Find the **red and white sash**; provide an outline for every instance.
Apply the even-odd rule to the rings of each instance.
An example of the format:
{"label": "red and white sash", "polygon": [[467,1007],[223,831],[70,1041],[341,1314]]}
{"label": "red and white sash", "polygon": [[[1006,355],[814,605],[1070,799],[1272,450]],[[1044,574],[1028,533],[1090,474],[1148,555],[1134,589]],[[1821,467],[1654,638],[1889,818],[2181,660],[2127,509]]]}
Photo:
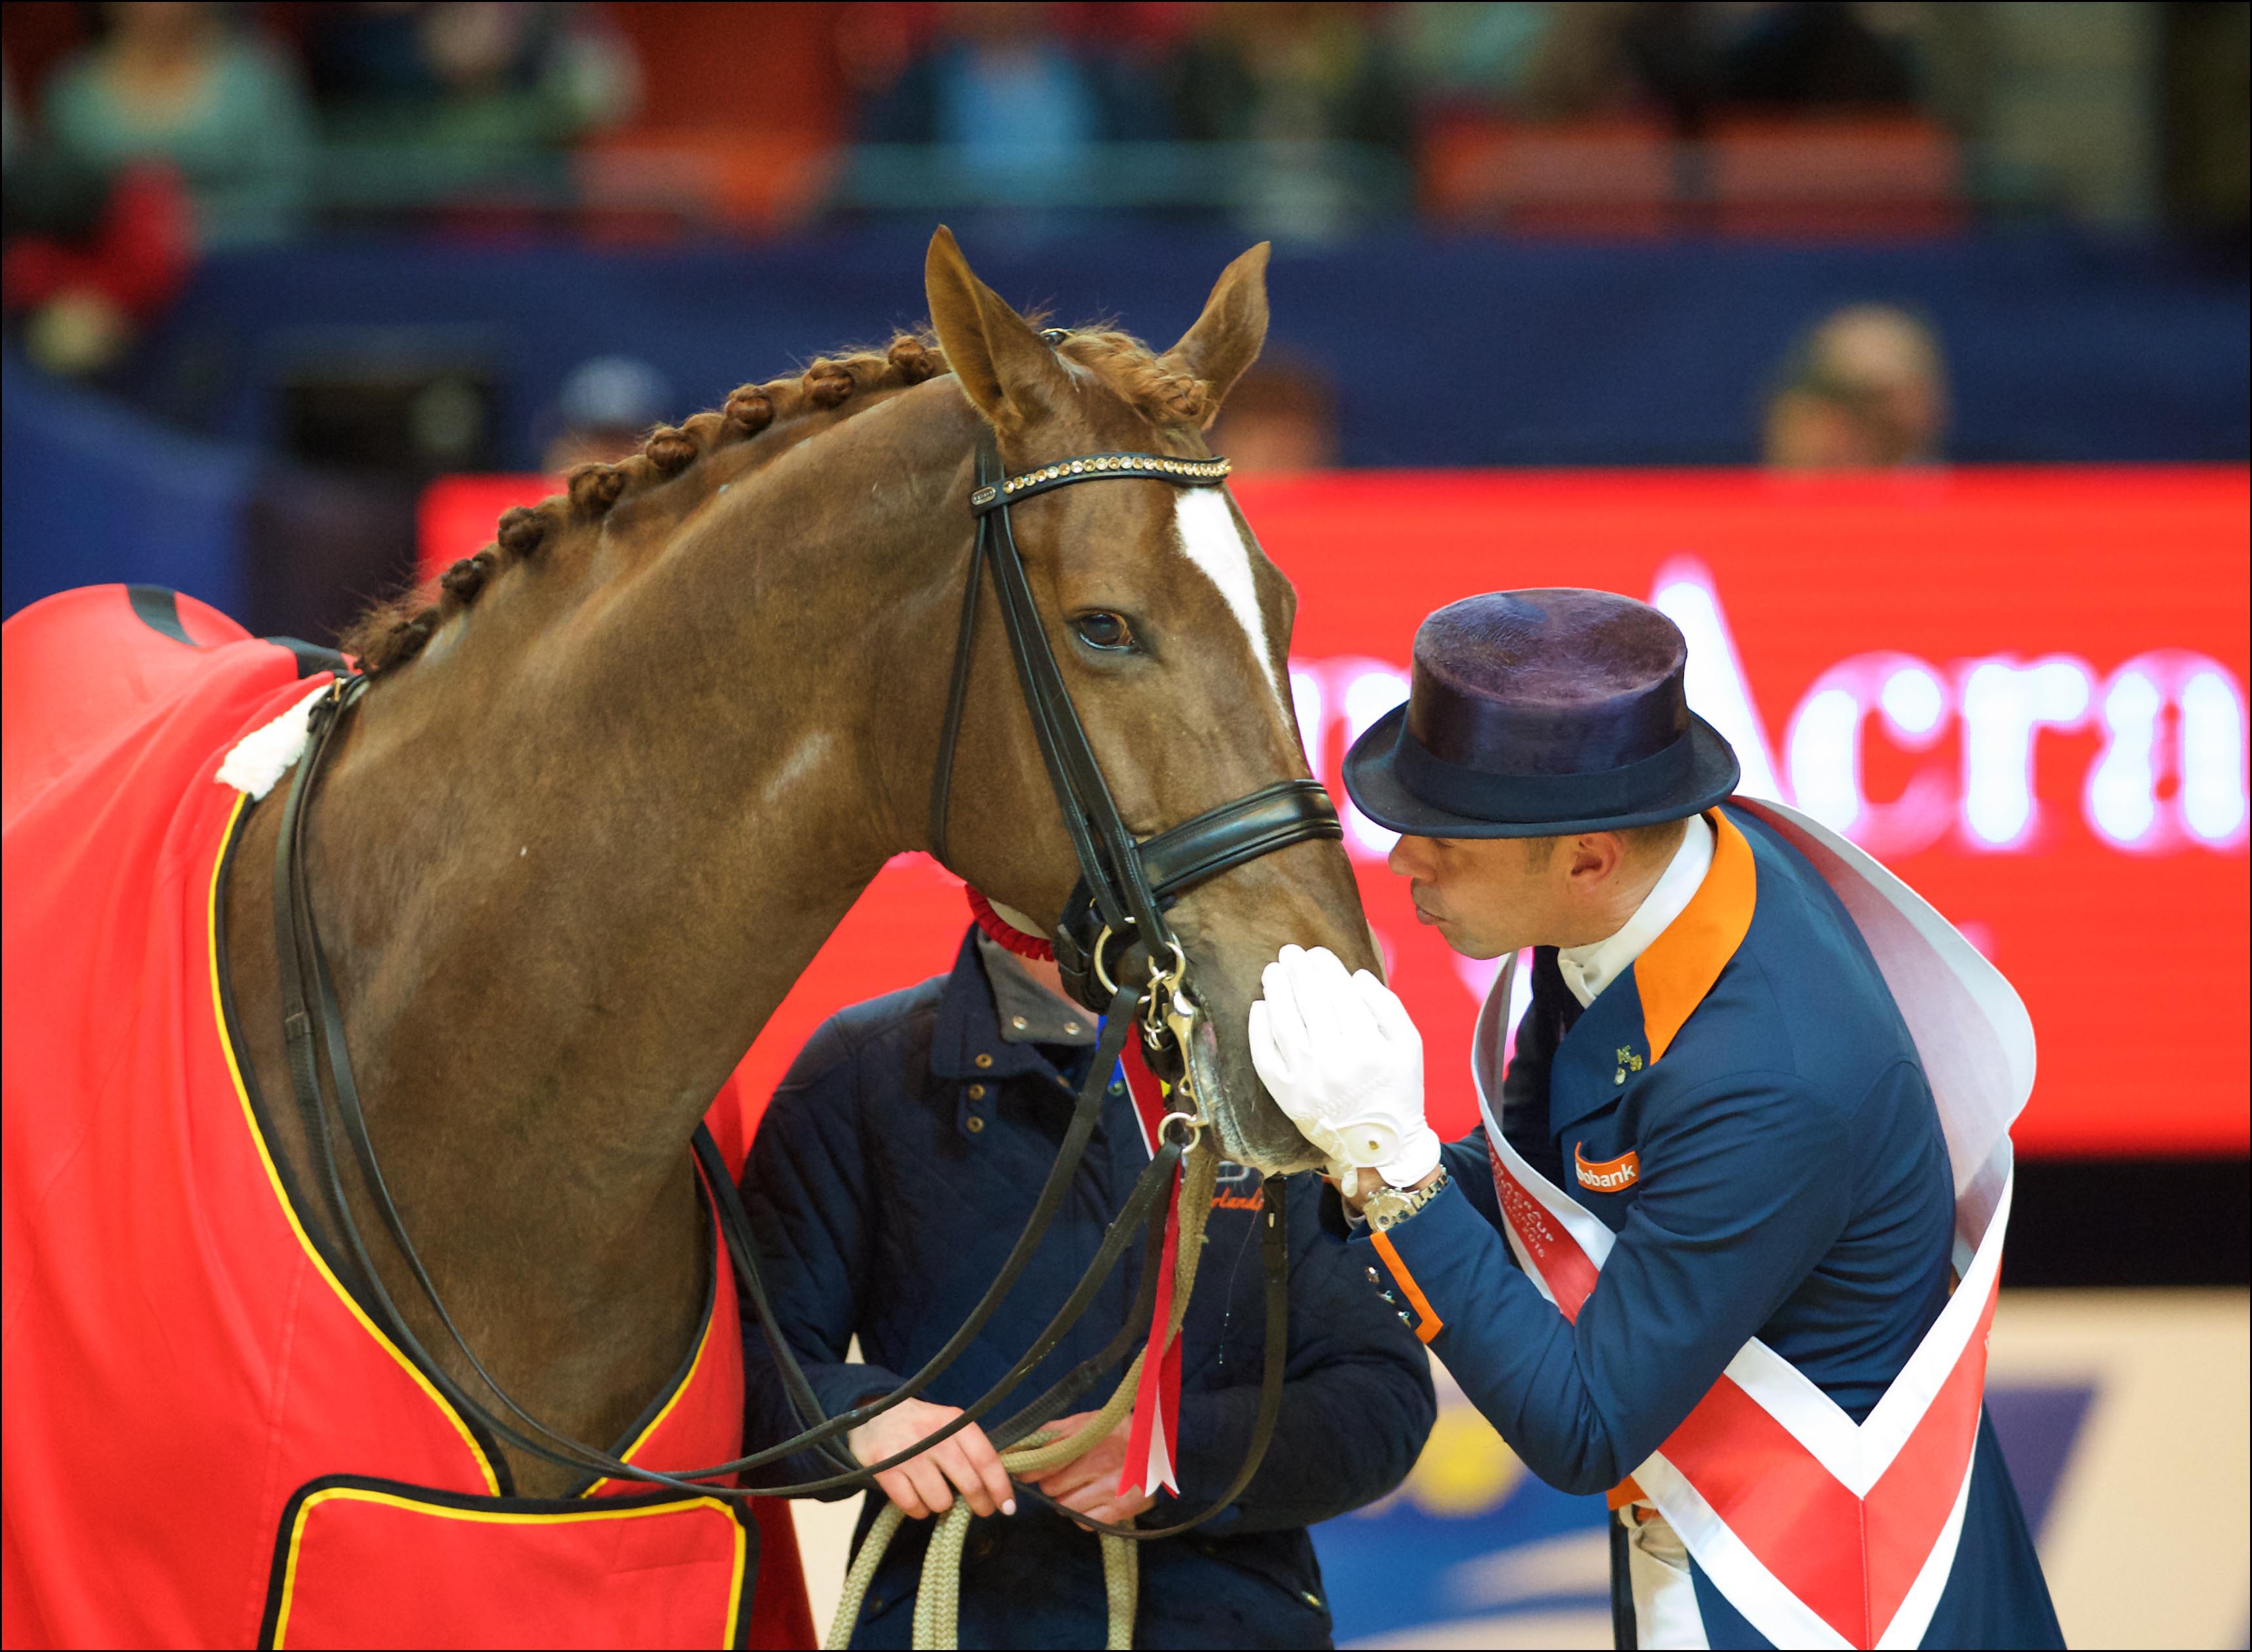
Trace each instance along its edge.
{"label": "red and white sash", "polygon": [[[1816,865],[1860,928],[1905,1018],[1933,1089],[1955,1172],[1957,1289],[1867,1419],[1858,1425],[1812,1382],[1758,1339],[1748,1342],[1677,1429],[1632,1476],[1729,1602],[1777,1647],[1908,1648],[1919,1645],[1952,1568],[1966,1504],[2013,1169],[2008,1128],[2031,1092],[2034,1051],[2030,1020],[2009,982],[1922,898],[1859,849],[1793,809],[1740,798],[1731,802],[1770,826]],[[1508,1240],[1526,1272],[1568,1318],[1575,1318],[1614,1243],[1611,1229],[1530,1166],[1508,1143],[1489,1100],[1505,1036],[1512,967],[1498,975],[1481,1014],[1472,1059]]]}
{"label": "red and white sash", "polygon": [[[1118,1488],[1122,1496],[1131,1490],[1164,1489],[1178,1495],[1175,1474],[1182,1367],[1181,1339],[1177,1334],[1168,1345],[1164,1339],[1171,1318],[1179,1242],[1179,1195],[1183,1173],[1177,1166],[1168,1194],[1168,1206],[1151,1323]],[[1147,1152],[1154,1158],[1167,1100],[1165,1087],[1146,1065],[1138,1036],[1127,1038],[1119,1065]]]}

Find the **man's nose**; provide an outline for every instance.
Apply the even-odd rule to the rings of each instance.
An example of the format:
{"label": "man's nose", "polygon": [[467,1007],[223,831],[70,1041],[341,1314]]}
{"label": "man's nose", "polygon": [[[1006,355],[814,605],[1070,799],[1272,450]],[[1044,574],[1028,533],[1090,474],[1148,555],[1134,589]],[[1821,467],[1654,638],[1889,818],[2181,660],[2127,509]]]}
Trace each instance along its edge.
{"label": "man's nose", "polygon": [[1420,858],[1412,846],[1416,842],[1412,836],[1404,835],[1396,840],[1387,857],[1387,864],[1389,871],[1397,876],[1413,879],[1421,870]]}

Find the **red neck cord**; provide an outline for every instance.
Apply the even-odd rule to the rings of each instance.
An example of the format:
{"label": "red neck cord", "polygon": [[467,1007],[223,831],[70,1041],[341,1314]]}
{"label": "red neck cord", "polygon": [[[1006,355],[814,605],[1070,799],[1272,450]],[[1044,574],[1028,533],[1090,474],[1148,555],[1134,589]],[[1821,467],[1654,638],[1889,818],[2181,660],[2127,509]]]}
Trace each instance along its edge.
{"label": "red neck cord", "polygon": [[1050,941],[1026,934],[1006,922],[996,913],[990,901],[976,887],[964,884],[965,895],[979,930],[990,939],[1015,954],[1037,961],[1046,961],[1054,958],[1053,946]]}

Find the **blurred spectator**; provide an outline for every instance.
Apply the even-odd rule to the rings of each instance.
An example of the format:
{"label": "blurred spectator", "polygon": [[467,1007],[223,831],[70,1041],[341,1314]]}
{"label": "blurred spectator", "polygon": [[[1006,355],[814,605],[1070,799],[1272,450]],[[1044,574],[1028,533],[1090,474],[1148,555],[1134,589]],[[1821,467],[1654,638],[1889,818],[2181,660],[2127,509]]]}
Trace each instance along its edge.
{"label": "blurred spectator", "polygon": [[1500,4],[1418,4],[1406,9],[1408,53],[1429,86],[1458,94],[1479,93],[1511,111],[1534,119],[1574,118],[1644,105],[1663,108],[1681,133],[1699,134],[1716,114],[1731,111],[1804,111],[1907,107],[1915,101],[1915,84],[1899,10],[1821,0],[1589,0],[1584,3],[1531,3],[1512,0]]}
{"label": "blurred spectator", "polygon": [[1556,3],[1552,0],[1418,0],[1402,8],[1402,43],[1422,97],[1489,103],[1531,119],[1553,119],[1581,115],[1634,101],[1637,86],[1623,42],[1626,28],[1641,7],[1632,0],[1581,0],[1576,3]]}
{"label": "blurred spectator", "polygon": [[866,142],[946,145],[977,173],[1000,179],[1069,165],[1092,143],[1164,137],[1152,91],[1135,64],[1123,54],[1084,51],[1058,30],[1053,6],[995,0],[965,0],[940,8],[936,32],[921,51],[907,56],[893,79],[872,89],[859,115],[859,135]]}
{"label": "blurred spectator", "polygon": [[637,101],[639,75],[630,45],[594,10],[573,5],[482,0],[432,0],[425,4],[375,0],[323,9],[306,42],[313,82],[330,136],[345,143],[406,145],[507,154],[558,147],[626,118]]}
{"label": "blurred spectator", "polygon": [[1696,130],[1713,112],[1726,108],[1775,111],[1909,107],[1915,91],[1907,64],[1894,45],[1871,28],[1860,8],[1835,0],[1768,0],[1767,3],[1730,4],[1705,3],[1651,4],[1637,10],[1628,28],[1628,45],[1645,85],[1672,108],[1682,130]]}
{"label": "blurred spectator", "polygon": [[1369,144],[1404,152],[1413,138],[1406,85],[1392,47],[1359,6],[1312,0],[1268,0],[1262,3],[1231,3],[1214,6],[1205,26],[1185,42],[1177,57],[1176,109],[1180,135],[1192,139],[1334,141]]}
{"label": "blurred spectator", "polygon": [[671,389],[664,376],[647,362],[629,356],[615,355],[591,358],[573,370],[566,379],[557,404],[562,428],[546,445],[543,463],[548,474],[560,474],[585,462],[616,462],[636,452],[650,429],[670,416]]}
{"label": "blurred spectator", "polygon": [[2242,255],[2252,216],[2252,5],[2203,3],[2169,5],[2165,9],[2161,80],[2165,194],[2172,220],[2183,227],[2208,233]]}
{"label": "blurred spectator", "polygon": [[43,148],[10,142],[0,191],[0,290],[10,323],[19,322],[26,357],[46,371],[71,377],[97,376],[119,363],[148,323],[170,302],[193,265],[191,209],[171,170],[159,165],[129,166],[106,180],[58,160]]}
{"label": "blurred spectator", "polygon": [[192,203],[198,239],[206,249],[276,240],[295,233],[304,222],[310,129],[302,94],[290,68],[267,44],[233,27],[224,6],[172,0],[140,0],[100,7],[96,39],[66,60],[51,79],[44,99],[44,135],[59,162],[105,177],[136,162],[161,161],[176,170]]}
{"label": "blurred spectator", "polygon": [[1338,450],[1337,394],[1331,376],[1310,360],[1271,350],[1234,385],[1210,436],[1213,449],[1229,458],[1237,474],[1296,473],[1324,469],[1335,465]]}
{"label": "blurred spectator", "polygon": [[1176,121],[1181,137],[1247,142],[1269,146],[1237,180],[1238,218],[1256,233],[1304,239],[1334,234],[1366,212],[1387,211],[1404,202],[1409,186],[1402,161],[1412,149],[1413,128],[1408,83],[1394,47],[1364,7],[1314,0],[1220,4],[1174,56]]}
{"label": "blurred spectator", "polygon": [[1766,411],[1764,462],[1772,468],[1796,470],[1882,468],[1934,462],[1939,458],[1949,416],[1945,366],[1939,343],[1929,327],[1901,309],[1882,305],[1857,305],[1840,309],[1821,322],[1793,348]]}

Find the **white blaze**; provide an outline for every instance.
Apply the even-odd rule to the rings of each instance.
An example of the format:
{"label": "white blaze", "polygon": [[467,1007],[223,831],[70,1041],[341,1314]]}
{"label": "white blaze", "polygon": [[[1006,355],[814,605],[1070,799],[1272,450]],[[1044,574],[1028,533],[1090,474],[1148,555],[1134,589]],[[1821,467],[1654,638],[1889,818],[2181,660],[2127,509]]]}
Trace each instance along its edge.
{"label": "white blaze", "polygon": [[1246,634],[1261,670],[1280,703],[1283,698],[1275,674],[1262,612],[1258,600],[1250,553],[1225,494],[1218,488],[1198,487],[1177,489],[1176,521],[1182,544],[1190,559],[1214,582]]}

